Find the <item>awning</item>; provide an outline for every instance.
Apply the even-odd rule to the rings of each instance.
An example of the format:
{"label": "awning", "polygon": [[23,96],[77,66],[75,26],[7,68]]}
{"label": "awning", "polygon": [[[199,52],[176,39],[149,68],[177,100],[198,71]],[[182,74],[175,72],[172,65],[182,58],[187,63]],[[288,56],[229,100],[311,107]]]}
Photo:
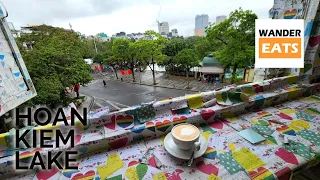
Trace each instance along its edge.
{"label": "awning", "polygon": [[224,73],[224,69],[221,67],[200,67],[200,72],[208,74],[220,74]]}

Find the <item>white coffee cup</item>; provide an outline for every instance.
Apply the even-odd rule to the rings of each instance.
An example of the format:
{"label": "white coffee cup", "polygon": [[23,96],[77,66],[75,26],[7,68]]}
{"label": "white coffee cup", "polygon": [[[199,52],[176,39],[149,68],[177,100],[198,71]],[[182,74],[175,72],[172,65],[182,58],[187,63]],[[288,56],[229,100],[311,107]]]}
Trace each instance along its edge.
{"label": "white coffee cup", "polygon": [[194,148],[196,151],[200,150],[200,130],[195,126],[191,124],[185,123],[181,123],[183,124],[179,124],[173,127],[171,131],[173,141],[180,149],[185,150],[190,150]]}

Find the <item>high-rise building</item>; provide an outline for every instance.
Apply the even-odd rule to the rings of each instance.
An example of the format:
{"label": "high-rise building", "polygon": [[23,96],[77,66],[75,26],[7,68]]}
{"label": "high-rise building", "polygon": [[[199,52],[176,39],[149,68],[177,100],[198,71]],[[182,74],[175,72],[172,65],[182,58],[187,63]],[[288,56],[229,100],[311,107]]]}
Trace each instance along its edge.
{"label": "high-rise building", "polygon": [[203,32],[202,29],[197,29],[194,31],[194,35],[197,36],[203,36]]}
{"label": "high-rise building", "polygon": [[169,32],[169,26],[168,22],[160,22],[162,23],[158,23],[158,26],[159,34],[164,35],[168,34]]}
{"label": "high-rise building", "polygon": [[225,19],[226,21],[227,16],[223,15],[219,16],[217,16],[216,19],[216,24],[218,24],[224,21]]}
{"label": "high-rise building", "polygon": [[178,30],[177,29],[173,29],[171,30],[172,34],[172,37],[177,37],[178,35]]}
{"label": "high-rise building", "polygon": [[195,20],[195,35],[198,36],[204,36],[206,35],[205,30],[206,26],[207,27],[209,23],[209,16],[207,14],[203,14],[201,15],[196,15]]}

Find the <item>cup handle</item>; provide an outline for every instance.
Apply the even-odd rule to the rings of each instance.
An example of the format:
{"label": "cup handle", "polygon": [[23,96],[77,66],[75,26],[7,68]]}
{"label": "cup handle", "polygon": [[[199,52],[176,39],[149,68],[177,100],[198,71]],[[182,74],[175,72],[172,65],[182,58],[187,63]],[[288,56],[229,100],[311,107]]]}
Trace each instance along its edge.
{"label": "cup handle", "polygon": [[200,144],[201,146],[200,141],[196,141],[194,144],[195,150],[198,151],[200,150]]}

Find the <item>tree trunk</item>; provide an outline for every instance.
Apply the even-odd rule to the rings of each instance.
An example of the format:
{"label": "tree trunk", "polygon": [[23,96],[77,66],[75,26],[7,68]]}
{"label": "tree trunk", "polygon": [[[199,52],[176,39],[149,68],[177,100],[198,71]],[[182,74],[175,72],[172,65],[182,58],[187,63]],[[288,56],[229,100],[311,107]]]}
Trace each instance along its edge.
{"label": "tree trunk", "polygon": [[154,60],[152,57],[152,62],[153,70],[152,68],[153,81],[153,85],[156,85],[155,74],[155,70],[154,66],[155,68],[154,64]]}
{"label": "tree trunk", "polygon": [[115,68],[113,68],[117,79],[118,81],[117,69]]}
{"label": "tree trunk", "polygon": [[135,66],[133,62],[131,64],[131,68],[133,80],[133,82],[137,81],[135,79],[134,68]]}
{"label": "tree trunk", "polygon": [[189,70],[188,68],[186,73],[187,75],[187,89],[190,89],[189,84]]}
{"label": "tree trunk", "polygon": [[137,81],[135,79],[134,71],[134,68],[131,69],[132,73],[133,82]]}
{"label": "tree trunk", "polygon": [[232,85],[233,84],[235,79],[236,79],[236,73],[237,65],[235,65],[234,64],[233,69],[231,80]]}
{"label": "tree trunk", "polygon": [[139,65],[139,80],[141,84],[141,65]]}

